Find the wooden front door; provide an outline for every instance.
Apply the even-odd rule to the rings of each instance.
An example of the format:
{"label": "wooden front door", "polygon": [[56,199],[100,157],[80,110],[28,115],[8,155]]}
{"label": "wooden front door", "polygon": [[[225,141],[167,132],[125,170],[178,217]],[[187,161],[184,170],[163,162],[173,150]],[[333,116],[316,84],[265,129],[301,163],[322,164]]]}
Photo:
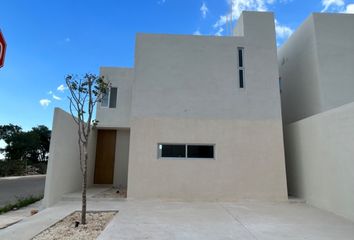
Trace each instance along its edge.
{"label": "wooden front door", "polygon": [[113,184],[114,162],[115,158],[116,138],[116,130],[98,130],[97,138],[95,166],[94,181],[95,184]]}

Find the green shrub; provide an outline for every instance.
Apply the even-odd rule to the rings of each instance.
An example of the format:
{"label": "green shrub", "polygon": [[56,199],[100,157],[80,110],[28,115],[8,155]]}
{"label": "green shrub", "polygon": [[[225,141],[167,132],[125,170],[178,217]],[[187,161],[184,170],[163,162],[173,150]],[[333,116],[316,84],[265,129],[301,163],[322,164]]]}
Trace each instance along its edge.
{"label": "green shrub", "polygon": [[25,163],[24,161],[16,160],[1,160],[0,163],[0,175],[1,177],[8,176],[20,176],[25,174]]}
{"label": "green shrub", "polygon": [[22,176],[28,174],[46,174],[47,166],[47,161],[40,162],[32,164],[27,166],[27,171],[25,170],[26,168],[26,164],[24,161],[16,160],[0,160],[0,177],[13,176]]}
{"label": "green shrub", "polygon": [[37,172],[39,174],[46,174],[47,168],[47,161],[43,162],[45,161],[41,162],[40,162],[32,164],[32,166],[38,169]]}

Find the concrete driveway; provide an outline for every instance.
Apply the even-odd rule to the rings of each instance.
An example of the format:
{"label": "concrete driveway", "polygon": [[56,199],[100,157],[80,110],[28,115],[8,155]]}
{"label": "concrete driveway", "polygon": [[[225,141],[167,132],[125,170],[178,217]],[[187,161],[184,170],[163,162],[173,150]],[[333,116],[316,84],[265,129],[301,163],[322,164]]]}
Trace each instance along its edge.
{"label": "concrete driveway", "polygon": [[[354,232],[354,223],[331,213],[297,202],[281,202],[273,203],[248,201],[244,202],[188,202],[123,200],[107,201],[91,201],[87,204],[90,210],[118,210],[119,212],[108,225],[99,237],[98,240],[121,239],[127,239],[190,240],[228,239],[238,240],[272,240],[283,239],[297,240],[301,239],[306,240],[353,240]],[[5,229],[0,230],[0,239],[22,240],[29,239],[75,210],[80,210],[80,201],[61,201],[56,205]]]}
{"label": "concrete driveway", "polygon": [[32,176],[28,176],[12,177],[0,178],[0,207],[1,207],[9,203],[15,202],[19,198],[28,197],[32,195],[35,196],[43,195],[44,191],[45,181],[45,175],[36,175]]}
{"label": "concrete driveway", "polygon": [[184,203],[180,202],[160,203],[156,202],[152,203],[145,202],[128,208],[121,209],[103,233],[99,236],[98,240],[119,239],[174,239],[189,240],[228,239],[233,240],[237,239],[244,240],[282,240],[286,239],[297,240],[301,239],[312,240],[331,240],[335,239],[348,240],[354,240],[354,223],[332,214],[309,206],[301,203],[266,203],[256,202],[234,203]]}

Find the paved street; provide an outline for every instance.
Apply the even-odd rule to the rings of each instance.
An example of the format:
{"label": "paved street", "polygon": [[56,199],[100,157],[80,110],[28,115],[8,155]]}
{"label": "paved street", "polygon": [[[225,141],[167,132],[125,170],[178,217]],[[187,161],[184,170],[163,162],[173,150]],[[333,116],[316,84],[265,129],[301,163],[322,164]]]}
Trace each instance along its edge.
{"label": "paved street", "polygon": [[17,198],[27,197],[32,195],[35,196],[41,195],[44,193],[45,179],[45,175],[35,175],[37,176],[14,177],[0,178],[0,207],[12,202],[16,201]]}

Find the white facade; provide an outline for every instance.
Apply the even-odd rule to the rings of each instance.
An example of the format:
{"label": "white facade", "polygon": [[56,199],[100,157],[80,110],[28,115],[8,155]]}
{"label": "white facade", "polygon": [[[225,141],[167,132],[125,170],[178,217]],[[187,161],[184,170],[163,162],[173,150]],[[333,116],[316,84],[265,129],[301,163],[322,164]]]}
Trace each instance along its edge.
{"label": "white facade", "polygon": [[[134,68],[102,67],[101,73],[117,90],[114,107],[97,107],[98,131],[115,130],[114,161],[112,185],[127,189],[128,198],[147,198],[217,200],[259,199],[278,200],[287,199],[287,193],[283,140],[283,123],[289,194],[298,197],[304,198],[308,203],[354,220],[353,149],[354,103],[354,15],[342,14],[312,14],[279,50],[277,59],[275,40],[274,19],[272,13],[243,12],[232,37],[144,34],[137,34]],[[56,109],[54,118],[44,202],[48,206],[59,200],[62,194],[78,190],[81,183],[74,123],[68,114]],[[160,144],[208,145],[213,147],[213,158],[161,158]],[[89,185],[94,184],[96,145],[96,137],[99,133],[94,132],[90,144]],[[240,87],[238,49],[243,51],[243,88]],[[280,106],[278,63],[279,67],[282,104]]]}
{"label": "white facade", "polygon": [[[77,126],[70,114],[58,108],[54,110],[53,124],[51,138],[47,171],[43,204],[47,207],[52,205],[60,200],[63,194],[65,194],[77,191],[81,189],[82,179],[82,174],[80,168],[79,157],[79,153],[77,145],[78,139],[77,130]],[[96,131],[93,131],[89,140],[88,165],[88,186],[93,186],[93,179],[95,160]]]}
{"label": "white facade", "polygon": [[[283,139],[274,20],[273,14],[264,12],[243,12],[232,37],[152,34],[138,34],[136,39],[135,60],[134,69],[105,67],[101,68],[101,73],[111,84],[113,89],[107,99],[116,99],[113,108],[107,102],[97,107],[98,131],[116,130],[116,140],[114,152],[113,186],[127,187],[128,198],[145,198],[221,200],[255,199],[282,200],[287,199],[287,193]],[[212,157],[200,158],[182,157],[172,158],[159,156],[159,144],[180,144],[212,146],[213,152]],[[58,161],[54,154],[49,161]],[[242,50],[242,58],[238,57]],[[95,171],[92,165],[90,171]]]}
{"label": "white facade", "polygon": [[[127,70],[116,68],[102,68],[100,72],[118,88],[118,97],[117,110],[106,109],[97,111],[97,118],[100,122],[100,128],[123,128],[129,126],[116,120],[122,118],[127,119],[125,114],[118,116],[119,107],[125,108],[130,99],[123,97],[121,88],[128,85],[125,81],[132,83],[132,93],[130,117],[130,140],[128,180],[128,197],[145,198],[214,199],[234,199],[247,198],[270,199],[283,199],[287,198],[282,132],[274,24],[274,19],[271,13],[244,12],[235,30],[236,36],[226,37],[175,35],[138,34],[136,41],[135,63],[134,78],[119,78]],[[214,146],[215,155],[213,160],[207,159],[158,159],[158,143],[179,144],[210,144]],[[238,48],[244,48],[244,88],[239,88],[238,63]],[[126,89],[128,96],[130,91]]]}
{"label": "white facade", "polygon": [[348,218],[354,221],[354,163],[353,159],[354,153],[354,103],[350,103],[342,106],[287,125],[284,129],[285,135],[285,141],[289,194],[306,200],[310,204]]}
{"label": "white facade", "polygon": [[353,142],[354,110],[353,106],[354,94],[354,14],[325,14],[312,14],[278,51],[279,70],[281,79],[282,101],[282,109],[284,125],[284,135],[289,194],[298,197],[304,198],[308,203],[354,220],[354,181]]}
{"label": "white facade", "polygon": [[279,72],[281,79],[282,95],[282,105],[283,119],[285,123],[290,123],[310,116],[354,101],[354,82],[353,78],[354,74],[354,14],[341,14],[315,13],[310,16],[278,51]]}
{"label": "white facade", "polygon": [[132,87],[134,79],[134,69],[130,68],[104,67],[100,68],[100,74],[105,77],[104,80],[110,83],[112,87],[117,87],[117,108],[102,107],[98,104],[96,111],[96,115],[99,120],[99,125],[108,128],[129,128],[130,126],[131,105],[132,97]]}

